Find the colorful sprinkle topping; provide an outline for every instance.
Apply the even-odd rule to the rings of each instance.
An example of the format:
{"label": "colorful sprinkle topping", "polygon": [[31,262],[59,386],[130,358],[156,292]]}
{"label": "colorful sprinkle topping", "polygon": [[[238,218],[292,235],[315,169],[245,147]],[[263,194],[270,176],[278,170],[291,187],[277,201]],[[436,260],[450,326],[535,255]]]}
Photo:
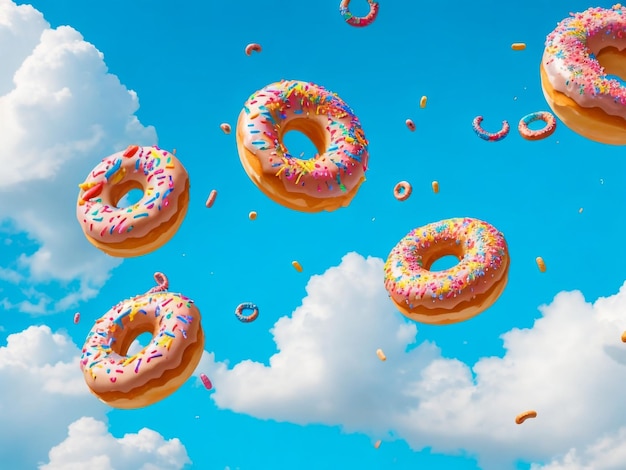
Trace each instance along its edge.
{"label": "colorful sprinkle topping", "polygon": [[617,77],[612,77],[606,74],[604,69],[596,58],[595,52],[590,49],[589,44],[591,39],[602,42],[607,44],[626,41],[626,8],[618,4],[609,9],[597,8],[591,8],[581,13],[570,13],[571,17],[563,20],[557,25],[556,29],[547,36],[543,61],[544,67],[556,62],[559,68],[567,77],[565,84],[569,90],[573,90],[577,94],[593,97],[608,96],[616,103],[626,107],[626,85]]}
{"label": "colorful sprinkle topping", "polygon": [[[350,107],[335,94],[311,83],[284,80],[266,87],[252,95],[244,105],[243,117],[246,134],[244,144],[262,163],[264,172],[279,177],[293,192],[305,192],[316,197],[326,197],[349,191],[361,181],[361,175],[367,168],[368,153],[367,148],[368,144],[358,119]],[[299,119],[309,120],[308,124],[321,126],[319,116],[325,117],[326,125],[322,129],[330,144],[325,147],[323,155],[318,154],[309,159],[302,159],[291,155],[282,140],[288,121]],[[349,178],[357,168],[359,178]]]}
{"label": "colorful sprinkle topping", "polygon": [[[412,230],[393,248],[385,264],[385,286],[394,298],[402,297],[412,309],[413,303],[422,299],[442,300],[457,296],[469,290],[483,277],[492,274],[500,268],[508,254],[504,236],[493,226],[480,220],[469,218],[453,218],[431,224]],[[460,262],[452,268],[441,271],[430,271],[430,266],[436,259],[430,254],[436,245],[447,245],[450,254],[462,253]]]}

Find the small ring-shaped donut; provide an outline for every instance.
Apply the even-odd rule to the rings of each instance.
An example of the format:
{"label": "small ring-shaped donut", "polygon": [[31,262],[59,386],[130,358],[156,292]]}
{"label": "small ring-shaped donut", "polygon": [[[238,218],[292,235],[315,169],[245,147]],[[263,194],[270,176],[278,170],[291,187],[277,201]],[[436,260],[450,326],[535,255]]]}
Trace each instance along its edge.
{"label": "small ring-shaped donut", "polygon": [[473,121],[473,128],[477,135],[482,139],[488,141],[498,141],[504,139],[508,135],[510,128],[509,123],[505,120],[502,122],[503,126],[501,130],[495,133],[491,133],[484,130],[481,126],[483,120],[483,116],[476,116]]}
{"label": "small ring-shaped donut", "polygon": [[[259,312],[258,307],[254,304],[249,302],[246,302],[239,304],[235,311],[235,315],[241,322],[248,323],[253,321],[257,319]],[[253,312],[248,315],[243,314],[244,310],[250,310]]]}
{"label": "small ring-shaped donut", "polygon": [[349,25],[357,27],[364,27],[370,25],[376,18],[378,13],[379,5],[375,0],[368,0],[369,5],[370,9],[367,15],[363,17],[358,17],[353,15],[349,10],[349,4],[351,0],[342,0],[340,4],[340,12],[344,19]]}
{"label": "small ring-shaped donut", "polygon": [[156,272],[155,274],[154,272],[154,278],[158,285],[149,290],[149,293],[153,293],[167,291],[169,287],[169,283],[168,279],[166,275],[160,272]]}
{"label": "small ring-shaped donut", "polygon": [[409,198],[412,192],[412,188],[411,184],[406,181],[401,181],[395,185],[394,190],[394,197],[400,201],[404,201]]}
{"label": "small ring-shaped donut", "polygon": [[[518,127],[518,131],[523,138],[529,140],[541,140],[553,134],[556,129],[556,119],[551,113],[543,111],[527,114],[520,121]],[[531,123],[540,120],[545,122],[545,126],[538,130],[532,130],[527,126]]]}

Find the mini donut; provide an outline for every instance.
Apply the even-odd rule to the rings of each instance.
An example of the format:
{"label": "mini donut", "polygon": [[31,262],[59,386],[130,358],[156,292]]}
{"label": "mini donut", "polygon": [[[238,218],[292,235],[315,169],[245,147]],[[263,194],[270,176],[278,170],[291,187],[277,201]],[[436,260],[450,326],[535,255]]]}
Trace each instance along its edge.
{"label": "mini donut", "polygon": [[369,25],[376,19],[378,12],[379,8],[379,4],[374,0],[367,0],[369,4],[370,9],[367,15],[363,17],[358,17],[353,15],[349,10],[349,5],[351,0],[342,0],[340,4],[340,12],[342,16],[347,23],[352,26],[359,27],[364,27]]}
{"label": "mini donut", "polygon": [[404,201],[409,198],[412,192],[412,188],[411,184],[406,181],[401,181],[395,185],[394,190],[394,197],[399,201]]}
{"label": "mini donut", "polygon": [[[556,129],[556,118],[550,113],[542,111],[529,114],[523,117],[518,124],[518,131],[523,138],[529,140],[541,140],[553,134]],[[532,130],[527,126],[531,123],[536,121],[541,121],[545,122],[545,126],[538,130]]]}
{"label": "mini donut", "polygon": [[[181,294],[165,292],[162,285],[146,293],[118,303],[97,321],[89,333],[82,351],[80,366],[87,384],[92,393],[109,406],[122,409],[134,409],[151,405],[174,393],[191,375],[200,361],[204,346],[204,336],[201,324],[201,315],[193,301]],[[150,331],[153,337],[150,343],[135,355],[128,356],[128,350],[132,342],[141,334]]]}
{"label": "mini donut", "polygon": [[618,4],[609,9],[599,8],[590,8],[581,13],[576,13],[561,21],[547,37],[540,68],[541,82],[544,95],[553,112],[573,131],[591,140],[605,144],[626,145],[626,85],[620,77],[626,77],[626,8]]}
{"label": "mini donut", "polygon": [[[237,142],[240,159],[247,174],[266,195],[283,206],[305,212],[332,211],[349,205],[365,178],[368,160],[368,144],[358,119],[350,108],[339,97],[316,85],[300,81],[283,81],[269,85],[252,95],[245,104],[237,123]],[[311,159],[300,159],[290,154],[283,143],[284,134],[292,130],[302,132],[311,140],[319,153]]]}
{"label": "mini donut", "polygon": [[[189,199],[189,180],[187,172],[178,159],[171,153],[154,146],[146,147],[131,145],[126,150],[118,152],[106,158],[92,170],[84,182],[80,184],[76,212],[77,218],[88,241],[110,256],[127,258],[147,254],[159,248],[172,238],[183,221],[187,211]],[[122,197],[132,189],[139,189],[143,191],[143,198],[135,204],[122,208],[116,207]]]}
{"label": "mini donut", "polygon": [[[257,319],[259,315],[259,311],[258,307],[254,304],[249,302],[246,302],[239,304],[235,311],[235,314],[238,320],[242,322],[247,323],[251,322]],[[248,310],[252,313],[246,315],[242,312]]]}
{"label": "mini donut", "polygon": [[[508,279],[509,258],[507,245],[502,233],[488,223],[472,218],[453,218],[434,223],[412,230],[392,249],[385,263],[385,286],[395,306],[407,317],[418,322],[437,325],[461,322],[475,316],[489,308],[503,292]],[[453,267],[442,271],[429,271],[436,259],[453,254],[460,262]]]}

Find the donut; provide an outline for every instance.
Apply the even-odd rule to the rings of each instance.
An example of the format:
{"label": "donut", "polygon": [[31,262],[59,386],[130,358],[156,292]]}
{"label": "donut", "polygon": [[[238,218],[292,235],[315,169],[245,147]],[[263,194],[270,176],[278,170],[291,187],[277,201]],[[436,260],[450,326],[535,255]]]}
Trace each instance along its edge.
{"label": "donut", "polygon": [[[103,402],[114,408],[133,409],[151,405],[174,393],[191,375],[200,361],[205,346],[200,313],[193,301],[181,294],[167,292],[167,279],[160,273],[156,273],[155,280],[160,274],[166,281],[144,294],[118,303],[97,321],[89,333],[82,351],[80,366],[89,390]],[[127,356],[131,344],[139,335],[150,331],[153,336],[151,342],[135,355]]]}
{"label": "donut", "polygon": [[[518,127],[518,131],[523,138],[529,140],[541,140],[553,134],[556,129],[556,118],[550,113],[542,111],[529,114],[523,117],[520,121]],[[531,122],[542,121],[546,124],[544,127],[538,130],[531,130],[528,126]]]}
{"label": "donut", "polygon": [[[249,302],[246,302],[239,304],[235,311],[235,314],[238,320],[242,322],[247,323],[251,322],[257,319],[259,314],[258,307],[254,304]],[[246,315],[242,312],[248,310],[252,313]]]}
{"label": "donut", "polygon": [[[312,83],[284,80],[269,85],[253,94],[247,101],[239,116],[236,130],[238,151],[244,169],[253,182],[269,197],[285,207],[304,212],[332,211],[349,205],[365,178],[368,160],[368,144],[358,119],[350,108],[336,95]],[[283,143],[284,134],[292,130],[302,132],[311,140],[319,153],[311,159],[302,159],[292,156]]]}
{"label": "donut", "polygon": [[359,27],[364,27],[369,25],[376,19],[378,12],[379,8],[379,4],[374,0],[367,0],[369,4],[370,9],[367,15],[363,17],[358,17],[353,15],[349,10],[349,5],[351,0],[342,0],[340,4],[340,12],[342,16],[347,23],[352,26]]}
{"label": "donut", "polygon": [[[407,317],[417,322],[436,325],[461,322],[475,316],[489,308],[503,292],[508,279],[509,258],[507,245],[503,234],[490,224],[473,218],[452,218],[411,230],[391,251],[384,266],[386,288],[395,306]],[[436,259],[453,254],[460,262],[451,268],[440,271],[429,271]]]}
{"label": "donut", "polygon": [[626,145],[626,83],[622,80],[626,74],[626,9],[618,4],[609,9],[590,8],[581,13],[576,13],[561,21],[547,37],[540,67],[541,82],[544,95],[552,111],[573,131],[593,141],[615,145]]}
{"label": "donut", "polygon": [[475,132],[481,139],[488,141],[499,141],[505,138],[508,134],[510,130],[510,124],[505,120],[503,121],[501,130],[495,133],[488,132],[482,128],[481,124],[483,120],[483,116],[478,116],[474,118],[472,125]]}
{"label": "donut", "polygon": [[[77,218],[88,241],[96,247],[111,256],[125,258],[143,255],[158,249],[173,237],[186,215],[189,199],[189,180],[187,172],[178,159],[172,154],[155,146],[147,147],[132,145],[125,150],[118,152],[104,159],[92,170],[83,183],[79,184],[79,192],[76,210]],[[143,198],[136,203],[127,207],[117,207],[120,201],[131,189],[139,189],[143,191]]]}
{"label": "donut", "polygon": [[401,181],[395,185],[394,190],[394,197],[399,201],[404,201],[409,198],[412,193],[412,188],[411,184],[406,181]]}

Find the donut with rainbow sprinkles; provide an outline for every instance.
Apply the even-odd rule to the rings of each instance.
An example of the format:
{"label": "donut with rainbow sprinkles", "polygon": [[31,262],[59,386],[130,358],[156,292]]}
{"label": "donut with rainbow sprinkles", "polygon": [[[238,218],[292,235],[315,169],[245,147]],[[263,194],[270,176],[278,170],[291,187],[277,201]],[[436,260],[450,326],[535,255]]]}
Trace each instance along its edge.
{"label": "donut with rainbow sprinkles", "polygon": [[[103,402],[112,407],[122,409],[134,409],[149,406],[174,393],[192,374],[200,360],[204,349],[204,334],[201,324],[201,314],[192,300],[182,294],[167,291],[169,284],[165,274],[155,272],[155,280],[160,284],[145,293],[120,302],[97,320],[88,335],[82,350],[80,365],[86,383],[91,392]],[[139,351],[133,354],[129,353],[132,342],[140,335],[147,332],[152,333],[152,340]]]}
{"label": "donut with rainbow sprinkles", "polygon": [[626,18],[626,8],[618,4],[609,9],[591,8],[581,13],[575,13],[560,22],[547,37],[540,69],[542,87],[545,98],[555,114],[573,131],[596,142],[615,145],[626,145]]}
{"label": "donut with rainbow sprinkles", "polygon": [[[472,218],[451,218],[417,228],[409,232],[391,251],[384,266],[386,288],[395,306],[409,319],[426,324],[440,325],[461,322],[480,314],[491,306],[503,292],[508,280],[509,257],[507,244],[502,233],[486,222]],[[436,260],[449,255],[455,256],[459,261],[454,267],[440,271],[430,271],[431,267]]]}
{"label": "donut with rainbow sprinkles", "polygon": [[[79,184],[79,191],[76,209],[76,216],[85,236],[90,243],[110,256],[126,258],[140,256],[156,250],[168,242],[175,234],[185,218],[189,201],[189,178],[186,170],[174,154],[154,146],[145,146],[131,145],[125,149],[103,159],[88,175],[84,182]],[[133,189],[140,189],[143,194],[140,200],[126,207],[120,201]]]}
{"label": "donut with rainbow sprinkles", "polygon": [[[364,180],[368,162],[368,144],[359,120],[350,107],[335,94],[315,84],[293,80],[283,80],[271,84],[256,92],[247,100],[239,116],[236,131],[238,151],[242,165],[250,178],[267,196],[285,207],[304,212],[332,211],[349,205]],[[284,135],[291,131],[299,131],[308,137],[315,146],[318,152],[313,158],[306,159],[293,156],[284,144]]]}

